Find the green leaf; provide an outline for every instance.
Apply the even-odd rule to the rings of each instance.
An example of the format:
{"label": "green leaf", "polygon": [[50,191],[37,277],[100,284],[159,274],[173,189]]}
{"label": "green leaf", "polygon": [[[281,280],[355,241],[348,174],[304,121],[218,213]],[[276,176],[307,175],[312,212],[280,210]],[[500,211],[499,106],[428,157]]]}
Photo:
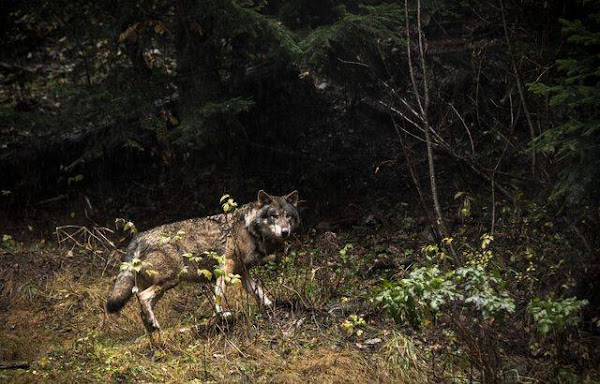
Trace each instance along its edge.
{"label": "green leaf", "polygon": [[200,275],[204,276],[207,280],[211,280],[213,275],[211,272],[205,269],[198,269],[197,272]]}
{"label": "green leaf", "polygon": [[159,272],[155,270],[152,269],[148,269],[144,272],[150,277],[155,276],[159,274]]}

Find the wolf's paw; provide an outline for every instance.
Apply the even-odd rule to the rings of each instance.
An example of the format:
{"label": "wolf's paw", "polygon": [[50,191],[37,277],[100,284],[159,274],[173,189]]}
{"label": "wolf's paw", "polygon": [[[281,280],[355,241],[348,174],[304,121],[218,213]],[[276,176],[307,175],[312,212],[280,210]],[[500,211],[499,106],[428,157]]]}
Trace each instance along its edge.
{"label": "wolf's paw", "polygon": [[154,331],[155,330],[160,331],[161,329],[160,325],[156,319],[152,319],[152,321],[151,325]]}
{"label": "wolf's paw", "polygon": [[153,313],[148,313],[144,311],[141,311],[140,314],[144,325],[148,332],[151,333],[155,331],[160,331],[160,326]]}
{"label": "wolf's paw", "polygon": [[275,303],[268,298],[264,297],[261,303],[264,308],[269,309],[274,309],[275,307]]}
{"label": "wolf's paw", "polygon": [[152,333],[156,331],[160,331],[161,329],[160,325],[159,324],[156,319],[152,319],[151,321],[147,322],[144,324],[149,333]]}
{"label": "wolf's paw", "polygon": [[219,312],[218,315],[221,319],[232,319],[233,317],[233,313],[229,311],[221,311],[223,312]]}
{"label": "wolf's paw", "polygon": [[222,311],[217,313],[217,321],[219,322],[223,325],[227,325],[228,326],[234,323],[235,321],[235,317],[233,313],[229,311]]}

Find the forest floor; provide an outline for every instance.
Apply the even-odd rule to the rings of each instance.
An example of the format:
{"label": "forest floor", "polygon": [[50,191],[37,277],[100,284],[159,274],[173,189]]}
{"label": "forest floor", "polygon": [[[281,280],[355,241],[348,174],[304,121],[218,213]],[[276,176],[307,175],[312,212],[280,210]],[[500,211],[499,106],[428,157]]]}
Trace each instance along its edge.
{"label": "forest floor", "polygon": [[[414,341],[394,330],[393,322],[371,312],[367,297],[373,282],[359,280],[359,273],[349,273],[341,259],[327,260],[316,245],[305,244],[290,253],[282,268],[262,268],[255,273],[280,304],[274,311],[260,312],[255,303],[237,286],[229,289],[228,301],[236,310],[236,320],[228,325],[217,322],[207,296],[207,288],[184,284],[170,291],[157,307],[157,315],[163,329],[153,342],[145,334],[134,298],[118,316],[108,315],[103,307],[118,267],[115,256],[101,250],[75,246],[58,248],[54,242],[44,240],[25,244],[16,244],[12,250],[0,252],[0,263],[3,267],[0,319],[0,360],[2,364],[21,362],[29,364],[29,370],[0,370],[0,381],[7,382],[232,382],[380,382],[423,382],[427,374]],[[341,325],[353,313],[367,320],[358,337],[356,330],[351,334]],[[396,369],[389,361],[402,358],[402,369]],[[331,281],[331,273],[346,271]]]}
{"label": "forest floor", "polygon": [[[235,311],[235,321],[228,325],[217,322],[211,307],[206,286],[182,285],[168,292],[157,306],[157,316],[163,329],[152,342],[143,328],[135,299],[130,301],[119,316],[107,315],[105,301],[119,267],[119,253],[109,251],[81,233],[77,235],[79,243],[33,238],[4,247],[0,254],[0,365],[28,363],[29,369],[0,369],[0,382],[279,382],[283,383],[460,382],[477,381],[478,373],[462,351],[446,340],[442,327],[432,326],[417,334],[409,328],[399,327],[372,304],[371,299],[383,279],[394,277],[400,265],[408,265],[428,241],[422,230],[413,224],[411,230],[400,229],[413,223],[405,217],[396,223],[386,223],[387,232],[371,218],[362,224],[336,234],[325,230],[304,235],[291,246],[281,265],[256,268],[254,273],[279,304],[273,311],[261,312],[253,301],[237,286],[229,289],[228,302]],[[527,351],[512,350],[503,357],[505,369],[503,375],[507,382],[540,382],[553,365],[546,359],[532,360]]]}

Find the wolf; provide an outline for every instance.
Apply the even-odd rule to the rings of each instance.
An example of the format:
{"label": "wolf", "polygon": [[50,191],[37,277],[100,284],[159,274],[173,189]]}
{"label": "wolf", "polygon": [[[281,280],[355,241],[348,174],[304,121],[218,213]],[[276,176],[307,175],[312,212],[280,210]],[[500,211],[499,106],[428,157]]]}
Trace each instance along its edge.
{"label": "wolf", "polygon": [[161,329],[152,309],[165,293],[183,281],[206,283],[213,280],[211,271],[215,271],[216,282],[214,286],[215,310],[221,317],[229,317],[231,313],[223,309],[226,281],[233,276],[238,275],[246,291],[253,295],[261,307],[271,307],[274,303],[248,273],[250,268],[271,261],[277,261],[286,239],[297,230],[300,221],[297,208],[298,198],[297,190],[282,196],[273,196],[260,189],[256,201],[241,206],[231,212],[200,218],[196,218],[163,225],[135,235],[127,247],[124,262],[133,267],[123,269],[118,275],[105,307],[109,313],[118,313],[135,293],[139,301],[141,318],[149,334]]}

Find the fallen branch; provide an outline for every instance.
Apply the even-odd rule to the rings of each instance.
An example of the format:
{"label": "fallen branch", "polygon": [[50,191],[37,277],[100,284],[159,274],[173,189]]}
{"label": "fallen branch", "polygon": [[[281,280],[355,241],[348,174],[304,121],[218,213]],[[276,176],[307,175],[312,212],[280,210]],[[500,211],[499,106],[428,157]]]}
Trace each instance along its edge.
{"label": "fallen branch", "polygon": [[14,364],[0,365],[0,370],[23,369],[29,369],[30,367],[29,363],[16,363]]}

